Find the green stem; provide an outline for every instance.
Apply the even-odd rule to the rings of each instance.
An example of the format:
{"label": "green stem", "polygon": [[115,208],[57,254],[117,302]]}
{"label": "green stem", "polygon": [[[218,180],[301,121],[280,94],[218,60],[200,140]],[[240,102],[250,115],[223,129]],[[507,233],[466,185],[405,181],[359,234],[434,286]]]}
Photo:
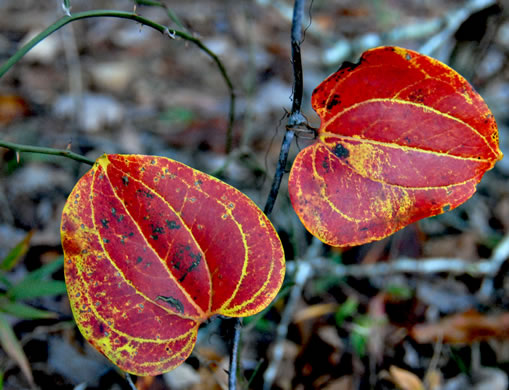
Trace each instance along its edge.
{"label": "green stem", "polygon": [[70,16],[64,16],[36,36],[22,47],[0,67],[0,78],[31,49],[41,41],[53,33],[67,24],[74,21],[88,18],[101,17],[112,17],[133,20],[139,23],[171,36],[177,36],[185,40],[192,42],[208,55],[216,64],[230,92],[230,106],[229,123],[227,132],[226,149],[227,154],[231,151],[233,138],[233,128],[235,116],[235,94],[233,84],[226,71],[226,69],[220,59],[206,46],[200,40],[185,32],[174,30],[170,31],[167,27],[140,16],[134,13],[130,12],[111,10],[93,10],[73,14]]}
{"label": "green stem", "polygon": [[72,152],[68,150],[64,150],[42,147],[12,143],[0,140],[0,147],[4,147],[12,150],[16,152],[25,152],[52,155],[60,156],[69,158],[86,164],[93,165],[94,161],[76,153]]}

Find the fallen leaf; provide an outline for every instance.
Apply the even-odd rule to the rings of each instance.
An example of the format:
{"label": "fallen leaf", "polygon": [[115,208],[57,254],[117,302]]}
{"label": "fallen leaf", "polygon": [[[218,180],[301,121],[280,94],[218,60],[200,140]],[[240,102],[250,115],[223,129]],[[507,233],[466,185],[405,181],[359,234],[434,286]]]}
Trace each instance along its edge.
{"label": "fallen leaf", "polygon": [[414,374],[408,371],[393,365],[389,369],[390,375],[393,382],[399,389],[404,390],[424,390],[424,386],[421,380]]}
{"label": "fallen leaf", "polygon": [[13,95],[0,95],[0,125],[6,125],[14,120],[27,115],[30,113],[30,110],[27,103],[24,99],[19,96]]}
{"label": "fallen leaf", "polygon": [[338,303],[324,303],[320,304],[317,304],[306,307],[296,312],[294,316],[294,322],[297,323],[318,317],[333,314],[337,311],[338,307]]}
{"label": "fallen leaf", "polygon": [[0,314],[0,343],[5,353],[12,359],[13,359],[20,368],[23,374],[31,386],[33,386],[34,382],[32,373],[30,365],[21,345],[14,332],[12,328],[2,314]]}
{"label": "fallen leaf", "polygon": [[470,310],[465,312],[445,317],[438,322],[433,324],[420,324],[415,326],[411,329],[410,334],[418,343],[426,343],[435,342],[441,340],[445,343],[456,344],[468,344],[493,338],[506,339],[509,337],[509,313],[484,315],[474,310]]}

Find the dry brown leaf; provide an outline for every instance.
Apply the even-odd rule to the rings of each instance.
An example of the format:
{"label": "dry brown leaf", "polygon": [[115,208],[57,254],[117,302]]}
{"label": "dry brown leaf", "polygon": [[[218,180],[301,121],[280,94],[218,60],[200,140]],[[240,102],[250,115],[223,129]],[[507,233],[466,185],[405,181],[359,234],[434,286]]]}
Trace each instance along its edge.
{"label": "dry brown leaf", "polygon": [[156,377],[152,376],[142,376],[137,378],[136,383],[136,389],[139,390],[149,390],[153,384]]}
{"label": "dry brown leaf", "polygon": [[437,390],[441,388],[443,380],[443,377],[441,372],[437,370],[431,370],[426,373],[425,377],[425,381],[427,385],[427,388],[431,390]]}
{"label": "dry brown leaf", "polygon": [[410,332],[411,336],[419,343],[427,343],[441,340],[445,343],[456,344],[454,343],[469,344],[478,341],[482,341],[493,338],[505,339],[509,337],[509,313],[486,315],[480,313],[473,310],[470,310],[465,312],[445,317],[437,323],[433,324],[419,324],[412,328]]}
{"label": "dry brown leaf", "polygon": [[297,312],[294,317],[294,322],[297,323],[318,317],[335,313],[338,307],[338,303],[320,303],[322,304],[317,304],[305,307]]}
{"label": "dry brown leaf", "polygon": [[6,354],[17,363],[30,385],[30,386],[34,386],[34,381],[30,365],[22,347],[14,332],[12,328],[6,319],[2,316],[0,316],[0,342],[1,346]]}
{"label": "dry brown leaf", "polygon": [[424,390],[424,386],[421,380],[414,374],[408,371],[393,365],[389,369],[391,379],[398,388],[402,390]]}
{"label": "dry brown leaf", "polygon": [[28,115],[30,111],[27,103],[24,99],[19,96],[13,95],[0,95],[0,124],[5,125],[18,118]]}
{"label": "dry brown leaf", "polygon": [[343,376],[338,379],[336,379],[328,383],[323,389],[324,390],[351,390],[354,388],[353,385],[353,377],[351,376]]}

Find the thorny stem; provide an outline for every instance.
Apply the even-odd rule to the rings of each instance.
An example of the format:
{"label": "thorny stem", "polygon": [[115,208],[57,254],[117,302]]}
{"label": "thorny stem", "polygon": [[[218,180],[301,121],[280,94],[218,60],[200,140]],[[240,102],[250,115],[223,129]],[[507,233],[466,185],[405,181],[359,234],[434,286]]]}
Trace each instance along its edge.
{"label": "thorny stem", "polygon": [[43,154],[60,156],[69,158],[79,162],[88,164],[93,166],[94,161],[87,158],[79,154],[73,152],[69,150],[65,150],[43,147],[33,146],[29,145],[25,145],[13,143],[0,140],[0,147],[4,147],[14,151],[18,153],[21,152],[25,152]]}
{"label": "thorny stem", "polygon": [[[96,17],[113,17],[133,20],[156,30],[164,34],[169,34],[191,42],[207,54],[216,64],[229,90],[230,95],[229,116],[229,121],[226,142],[226,151],[228,154],[231,150],[233,141],[233,128],[235,117],[235,94],[233,84],[223,64],[216,54],[214,53],[198,39],[186,32],[175,30],[169,30],[167,27],[140,16],[134,13],[114,10],[93,10],[64,16],[40,33],[21,48],[0,67],[0,78],[31,49],[37,44],[44,39],[67,24],[77,20]],[[63,4],[67,7],[67,2]]]}

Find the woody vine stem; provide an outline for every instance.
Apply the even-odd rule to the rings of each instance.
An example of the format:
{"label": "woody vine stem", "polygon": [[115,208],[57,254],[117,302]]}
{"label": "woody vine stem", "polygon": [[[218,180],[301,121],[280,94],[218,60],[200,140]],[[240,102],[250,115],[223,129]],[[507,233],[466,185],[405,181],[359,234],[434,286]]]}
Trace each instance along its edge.
{"label": "woody vine stem", "polygon": [[[291,144],[295,134],[294,129],[300,126],[307,126],[307,121],[301,113],[301,108],[303,92],[303,75],[300,46],[302,39],[302,21],[304,10],[305,0],[295,0],[294,5],[292,21],[291,38],[291,50],[294,79],[293,86],[293,95],[292,108],[289,114],[286,128],[286,132],[282,144],[274,178],[264,209],[264,213],[268,216],[270,215],[274,206],[285,170]],[[238,367],[238,350],[240,338],[241,326],[241,319],[235,319],[233,322],[233,330],[234,336],[232,340],[231,347],[229,373],[229,390],[236,390],[236,382]]]}
{"label": "woody vine stem", "polygon": [[303,75],[300,45],[302,40],[302,19],[304,11],[305,0],[295,0],[293,12],[291,35],[291,50],[294,79],[293,86],[293,99],[291,112],[289,114],[287,122],[285,135],[282,144],[276,170],[270,191],[264,209],[264,213],[269,217],[275,203],[284,173],[291,144],[295,135],[294,129],[302,126],[307,127],[307,121],[301,113],[301,108],[303,93]]}

